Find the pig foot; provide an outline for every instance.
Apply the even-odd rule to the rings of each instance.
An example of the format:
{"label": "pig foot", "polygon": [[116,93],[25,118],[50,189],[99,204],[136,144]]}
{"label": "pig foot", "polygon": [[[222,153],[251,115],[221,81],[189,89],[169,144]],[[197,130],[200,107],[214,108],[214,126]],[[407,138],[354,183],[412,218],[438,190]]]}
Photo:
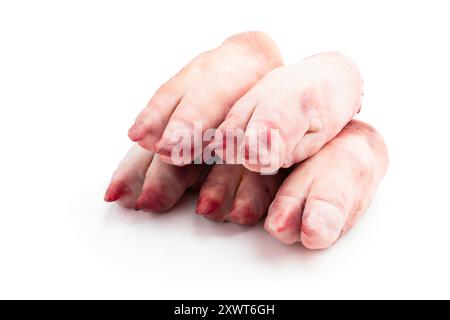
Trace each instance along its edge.
{"label": "pig foot", "polygon": [[310,249],[322,249],[327,248],[336,242],[340,236],[352,227],[358,217],[369,205],[373,198],[378,185],[385,173],[388,163],[388,156],[385,144],[381,136],[371,126],[353,119],[342,131],[339,135],[326,145],[315,155],[297,166],[281,185],[271,206],[264,226],[268,232],[281,241],[289,244],[300,241],[304,246]]}
{"label": "pig foot", "polygon": [[283,172],[274,175],[268,176],[261,175],[257,173],[249,171],[240,165],[220,165],[218,164],[213,167],[201,189],[196,210],[197,213],[217,222],[230,221],[238,224],[249,225],[256,225],[266,213],[283,179]]}
{"label": "pig foot", "polygon": [[216,49],[203,53],[193,60],[176,75],[163,85],[153,96],[147,106],[138,116],[135,123],[129,130],[130,139],[139,143],[142,147],[160,154],[163,161],[183,166],[202,154],[202,145],[197,153],[189,154],[188,159],[182,158],[176,164],[171,157],[172,149],[180,142],[174,137],[180,133],[187,135],[182,148],[190,153],[194,150],[194,122],[202,120],[202,134],[208,129],[216,128],[224,119],[233,103],[246,92],[269,71],[274,68],[282,65],[282,58],[274,42],[265,34],[261,32],[247,32],[232,36]]}
{"label": "pig foot", "polygon": [[130,150],[120,164],[114,173],[105,195],[105,201],[110,202],[116,201],[120,205],[127,208],[133,208],[137,210],[160,212],[164,212],[170,210],[179,200],[188,188],[194,185],[201,176],[205,166],[201,165],[190,165],[183,167],[175,167],[161,161],[158,155],[144,149],[136,143]]}
{"label": "pig foot", "polygon": [[306,159],[318,151],[327,142],[337,135],[360,109],[362,89],[362,81],[357,66],[345,55],[335,52],[328,52],[307,58],[299,64],[279,67],[266,74],[261,80],[232,106],[225,120],[219,128],[224,140],[219,142],[215,141],[211,145],[220,156],[226,154],[223,149],[227,144],[227,130],[245,130],[244,138],[239,142],[239,150],[235,158],[225,159],[227,163],[235,163],[242,160],[245,166],[250,170],[258,172],[273,172],[282,167],[289,167]]}

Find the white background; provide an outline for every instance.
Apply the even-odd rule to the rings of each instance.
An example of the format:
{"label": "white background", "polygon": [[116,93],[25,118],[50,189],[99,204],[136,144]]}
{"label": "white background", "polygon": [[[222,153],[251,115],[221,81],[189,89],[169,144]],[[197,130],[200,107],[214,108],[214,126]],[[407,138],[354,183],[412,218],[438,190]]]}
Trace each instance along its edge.
{"label": "white background", "polygon": [[[1,1],[0,6],[0,200],[0,298],[371,298],[450,298],[450,251],[449,168],[450,106],[448,93],[450,85],[449,10],[447,1],[329,1],[166,1]],[[171,214],[137,214],[103,202],[102,197],[112,172],[130,145],[126,134],[135,117],[157,87],[197,54],[218,45],[229,35],[246,30],[266,30],[277,42],[288,64],[298,62],[305,56],[327,50],[340,50],[352,56],[359,64],[365,80],[365,100],[360,118],[374,125],[384,136],[390,149],[391,165],[373,204],[353,230],[331,249],[320,252],[309,252],[298,246],[286,246],[271,238],[260,226],[252,229],[228,224],[216,224],[193,214],[194,196],[187,196]]]}

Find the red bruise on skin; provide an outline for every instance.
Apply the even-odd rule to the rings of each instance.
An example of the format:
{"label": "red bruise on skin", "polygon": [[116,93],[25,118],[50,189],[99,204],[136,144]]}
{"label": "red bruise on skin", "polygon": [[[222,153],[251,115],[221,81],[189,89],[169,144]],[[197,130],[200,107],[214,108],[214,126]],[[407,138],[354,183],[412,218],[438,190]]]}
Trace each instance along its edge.
{"label": "red bruise on skin", "polygon": [[255,216],[253,212],[251,212],[244,215],[244,217],[243,224],[250,225],[254,225],[258,223],[259,221],[259,217]]}
{"label": "red bruise on skin", "polygon": [[309,238],[313,237],[315,233],[314,229],[310,228],[307,224],[303,223],[302,222],[301,228],[301,232],[307,236]]}
{"label": "red bruise on skin", "polygon": [[286,231],[294,222],[295,220],[295,216],[292,214],[288,214],[286,219],[282,219],[286,216],[279,214],[281,215],[277,215],[276,214],[274,223],[279,226],[275,229],[275,232],[282,233]]}
{"label": "red bruise on skin", "polygon": [[254,210],[247,204],[248,205],[242,205],[238,207],[233,206],[232,210],[227,220],[236,223],[246,225],[254,225],[258,223],[260,219],[260,216],[256,214]]}
{"label": "red bruise on skin", "polygon": [[104,197],[104,201],[109,202],[113,202],[118,200],[125,195],[129,194],[131,191],[129,187],[123,184],[119,183],[111,183],[106,192]]}
{"label": "red bruise on skin", "polygon": [[200,198],[196,207],[196,212],[197,214],[207,216],[216,211],[222,206],[222,204],[215,200],[202,198],[201,199]]}
{"label": "red bruise on skin", "polygon": [[300,105],[302,110],[305,114],[309,114],[318,104],[317,96],[316,91],[312,88],[308,89],[306,89],[302,94],[300,100]]}
{"label": "red bruise on skin", "polygon": [[146,210],[158,212],[164,212],[170,210],[172,206],[170,200],[166,196],[161,193],[157,192],[151,192],[147,191],[141,195],[136,202],[135,209],[138,210]]}
{"label": "red bruise on skin", "polygon": [[239,220],[241,224],[250,225],[254,225],[258,223],[259,221],[259,217],[253,210],[253,209],[248,206],[244,206],[239,210],[239,214],[240,216],[238,220]]}

